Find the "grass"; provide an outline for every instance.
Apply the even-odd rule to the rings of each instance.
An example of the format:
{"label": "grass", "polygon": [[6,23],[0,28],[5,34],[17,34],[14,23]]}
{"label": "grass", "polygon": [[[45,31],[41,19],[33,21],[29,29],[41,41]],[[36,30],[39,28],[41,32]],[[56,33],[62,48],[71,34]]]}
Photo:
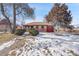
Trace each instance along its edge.
{"label": "grass", "polygon": [[11,50],[13,51],[10,51],[9,55],[10,53],[10,56],[16,56],[16,51],[15,50]]}
{"label": "grass", "polygon": [[11,47],[12,49],[16,49],[17,47],[17,49],[24,46],[26,40],[22,39],[19,40],[12,45]]}
{"label": "grass", "polygon": [[0,35],[0,44],[8,41],[16,37],[16,35],[9,33],[3,33],[1,34]]}
{"label": "grass", "polygon": [[[1,35],[0,36],[1,39],[0,40],[1,42],[8,41],[15,37],[17,37],[17,39],[16,39],[14,44],[13,44],[9,47],[6,48],[8,49],[2,49],[4,50],[0,51],[0,55],[3,56],[9,56],[7,55],[12,56],[16,56],[16,52],[17,54],[16,49],[18,49],[24,46],[26,41],[26,39],[25,41],[26,37],[20,38],[18,38],[22,36],[16,36],[13,34],[8,33],[7,35],[6,33]],[[3,36],[3,37],[2,38],[2,36]],[[5,37],[5,38],[4,39],[4,37]],[[1,40],[2,39],[4,40]]]}
{"label": "grass", "polygon": [[[26,39],[25,41],[25,39],[21,39],[16,42],[10,47],[11,51],[9,52],[12,52],[8,55],[12,56],[16,56],[16,52],[15,49],[18,49],[24,46],[25,44]],[[21,50],[21,52],[22,52],[22,51]]]}
{"label": "grass", "polygon": [[[16,35],[9,33],[4,33],[0,35],[0,43],[3,43],[11,40],[16,37],[18,37]],[[18,47],[19,49],[19,46],[23,46],[25,41],[24,39],[19,39],[14,43],[17,43],[12,46],[13,48]]]}

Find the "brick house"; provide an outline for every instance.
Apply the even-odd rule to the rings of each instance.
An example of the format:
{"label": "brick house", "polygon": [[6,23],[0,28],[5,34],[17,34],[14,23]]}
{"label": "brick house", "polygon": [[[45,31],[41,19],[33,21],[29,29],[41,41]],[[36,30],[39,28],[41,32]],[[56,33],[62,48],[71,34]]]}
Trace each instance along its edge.
{"label": "brick house", "polygon": [[10,31],[9,24],[7,20],[6,19],[2,19],[0,22],[0,30],[1,32],[5,31],[6,33],[6,31]]}
{"label": "brick house", "polygon": [[30,22],[32,23],[28,23],[22,26],[28,30],[31,28],[34,28],[40,32],[53,32],[54,30],[54,29],[50,23],[40,22]]}

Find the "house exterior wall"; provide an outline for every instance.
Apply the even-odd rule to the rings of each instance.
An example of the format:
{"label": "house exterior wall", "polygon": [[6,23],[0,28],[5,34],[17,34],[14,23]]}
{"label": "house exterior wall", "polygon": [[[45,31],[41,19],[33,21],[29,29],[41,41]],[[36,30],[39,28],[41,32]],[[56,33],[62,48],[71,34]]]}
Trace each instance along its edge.
{"label": "house exterior wall", "polygon": [[44,26],[44,31],[47,32],[47,26]]}
{"label": "house exterior wall", "polygon": [[46,27],[48,26],[38,26],[38,29],[37,30],[41,32],[46,32],[47,28]]}
{"label": "house exterior wall", "polygon": [[[36,25],[32,26],[24,26],[24,27],[28,32],[29,29],[34,28],[40,32],[53,32],[53,28],[49,28],[49,26],[45,25]],[[48,28],[50,31],[47,31]],[[50,27],[51,27],[51,26],[50,25]]]}
{"label": "house exterior wall", "polygon": [[4,24],[0,25],[0,31],[6,31],[4,32],[9,31],[10,31],[10,29],[8,25],[2,25]]}

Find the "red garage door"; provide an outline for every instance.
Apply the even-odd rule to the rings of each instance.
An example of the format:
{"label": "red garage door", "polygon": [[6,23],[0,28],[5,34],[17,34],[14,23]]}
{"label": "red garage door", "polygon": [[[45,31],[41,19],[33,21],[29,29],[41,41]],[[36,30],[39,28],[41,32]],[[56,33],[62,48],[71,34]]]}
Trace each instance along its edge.
{"label": "red garage door", "polygon": [[51,26],[47,26],[47,32],[54,32],[54,28]]}

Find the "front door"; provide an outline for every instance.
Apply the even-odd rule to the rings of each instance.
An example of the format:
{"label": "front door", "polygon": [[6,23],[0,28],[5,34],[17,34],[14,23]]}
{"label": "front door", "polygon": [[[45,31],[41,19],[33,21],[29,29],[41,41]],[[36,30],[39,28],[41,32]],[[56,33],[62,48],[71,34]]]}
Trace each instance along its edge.
{"label": "front door", "polygon": [[51,26],[47,26],[47,32],[54,32],[54,28]]}

